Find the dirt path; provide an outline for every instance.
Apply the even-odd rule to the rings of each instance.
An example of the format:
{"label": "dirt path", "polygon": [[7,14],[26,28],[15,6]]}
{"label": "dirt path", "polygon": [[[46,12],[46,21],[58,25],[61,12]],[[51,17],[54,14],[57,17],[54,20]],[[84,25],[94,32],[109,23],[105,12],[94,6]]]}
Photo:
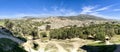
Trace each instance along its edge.
{"label": "dirt path", "polygon": [[[34,42],[38,43],[40,47],[39,48],[38,50],[35,50],[32,48],[33,46],[32,42],[33,44],[33,40],[30,41],[29,39],[26,43],[24,43],[23,47],[24,45],[25,50],[27,50],[29,52],[54,52],[52,51],[56,52],[54,51],[59,52],[85,52],[87,51],[83,50],[79,48],[81,47],[87,43],[92,41],[86,41],[81,39],[75,40],[70,41],[72,42],[68,42],[71,40],[65,41],[51,41],[45,42],[41,42],[40,38],[39,40],[34,40]],[[51,47],[47,50],[44,49],[48,46],[50,45],[55,46],[55,50],[53,47]],[[64,46],[65,44],[66,46],[66,47]],[[67,46],[68,46],[69,47],[67,47]],[[52,48],[53,48],[53,49],[52,50]]]}
{"label": "dirt path", "polygon": [[73,47],[71,50],[71,52],[77,52],[78,48],[79,50],[80,44],[78,42],[74,42],[72,43]]}
{"label": "dirt path", "polygon": [[58,49],[58,52],[67,52],[63,47],[56,42],[51,42],[54,44],[55,44]]}
{"label": "dirt path", "polygon": [[[73,48],[72,46],[71,52],[78,52],[78,50],[81,52],[85,52],[85,50],[79,48],[82,47],[84,45],[86,45],[87,41],[82,39],[76,38],[74,41],[76,42],[72,42]],[[89,40],[89,42],[90,42],[90,41]]]}

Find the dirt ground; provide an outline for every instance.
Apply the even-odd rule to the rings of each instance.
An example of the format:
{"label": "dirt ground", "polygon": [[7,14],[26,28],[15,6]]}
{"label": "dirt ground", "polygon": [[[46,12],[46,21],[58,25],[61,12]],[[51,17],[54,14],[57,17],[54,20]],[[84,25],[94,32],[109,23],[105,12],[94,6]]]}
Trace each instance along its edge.
{"label": "dirt ground", "polygon": [[[80,49],[81,46],[82,48],[82,46],[90,43],[94,43],[93,42],[92,40],[87,40],[76,38],[72,39],[62,40],[54,40],[42,42],[41,41],[40,39],[32,41],[33,40],[30,40],[23,44],[24,48],[29,52],[87,52],[84,50]],[[31,43],[35,42],[40,45],[39,46],[38,50],[35,50],[31,47],[33,47],[33,44]]]}

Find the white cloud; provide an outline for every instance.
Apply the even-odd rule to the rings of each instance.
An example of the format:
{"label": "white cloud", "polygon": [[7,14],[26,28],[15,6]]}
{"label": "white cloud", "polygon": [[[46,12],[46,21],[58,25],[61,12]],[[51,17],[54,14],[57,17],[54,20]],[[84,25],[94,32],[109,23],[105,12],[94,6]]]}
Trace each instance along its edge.
{"label": "white cloud", "polygon": [[113,9],[113,11],[120,11],[120,9]]}
{"label": "white cloud", "polygon": [[[107,15],[104,15],[97,12],[94,12],[94,13],[90,13],[90,15],[98,16],[98,17],[102,17],[107,19],[118,19],[116,16],[107,16]],[[120,19],[120,18],[119,19]]]}
{"label": "white cloud", "polygon": [[100,14],[100,12],[104,11],[110,8],[111,7],[113,6],[111,5],[109,6],[104,7],[92,6],[86,6],[82,8],[82,11],[76,11],[71,9],[61,8],[54,6],[56,7],[52,7],[53,10],[49,11],[48,9],[45,10],[48,10],[48,13],[42,13],[38,15],[43,16],[69,16],[83,14],[88,14],[97,16],[110,18],[111,17]]}
{"label": "white cloud", "polygon": [[81,13],[79,14],[86,14],[94,11],[91,11],[96,8],[92,6],[85,6],[84,8],[83,6]]}
{"label": "white cloud", "polygon": [[[15,17],[13,16],[18,17],[19,17],[23,16],[21,17],[26,16],[72,16],[82,14],[88,14],[97,16],[104,17],[111,18],[111,17],[103,15],[102,16],[101,12],[109,9],[111,9],[109,8],[113,6],[111,5],[103,7],[93,6],[86,6],[82,8],[82,11],[76,11],[71,9],[58,7],[56,6],[52,7],[48,9],[44,7],[42,10],[44,11],[40,13],[27,14],[25,13],[19,13],[15,15],[11,15],[11,17]],[[114,9],[114,11],[120,11],[120,9]],[[51,11],[51,9],[52,9],[52,10]]]}
{"label": "white cloud", "polygon": [[87,6],[83,7],[81,13],[79,14],[89,14],[94,13],[98,13],[102,11],[108,10],[109,8],[113,6],[114,5],[108,5],[110,6],[106,6],[104,7],[98,8],[98,6]]}
{"label": "white cloud", "polygon": [[41,13],[42,14],[46,15],[45,14],[47,15],[54,16],[67,16],[76,15],[80,13],[81,12],[77,12],[71,9],[61,8],[54,6],[56,7],[52,7],[52,10],[48,11],[48,13]]}
{"label": "white cloud", "polygon": [[110,6],[106,6],[98,9],[95,11],[101,11],[106,10],[113,6],[114,5],[108,5]]}
{"label": "white cloud", "polygon": [[[108,5],[110,6],[101,7],[89,6],[87,6],[83,7],[81,12],[79,13],[82,14],[88,14],[96,16],[102,17],[110,19],[117,19],[119,18],[115,16],[111,16],[103,15],[101,12],[105,11],[110,9],[113,5]],[[120,9],[114,9],[114,11],[120,11]]]}

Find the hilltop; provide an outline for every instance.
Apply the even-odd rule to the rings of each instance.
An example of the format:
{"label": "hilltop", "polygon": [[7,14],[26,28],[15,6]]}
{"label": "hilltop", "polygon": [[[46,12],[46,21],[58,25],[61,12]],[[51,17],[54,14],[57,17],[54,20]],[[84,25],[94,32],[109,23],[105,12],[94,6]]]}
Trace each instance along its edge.
{"label": "hilltop", "polygon": [[57,17],[63,19],[64,18],[72,20],[107,20],[105,18],[92,15],[84,14],[79,14],[81,15],[73,16],[59,16]]}

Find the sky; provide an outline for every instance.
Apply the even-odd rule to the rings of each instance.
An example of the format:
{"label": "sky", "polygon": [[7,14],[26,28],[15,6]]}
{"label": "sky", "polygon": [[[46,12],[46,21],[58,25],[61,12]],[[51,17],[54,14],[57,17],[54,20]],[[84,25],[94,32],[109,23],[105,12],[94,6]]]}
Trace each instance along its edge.
{"label": "sky", "polygon": [[118,0],[0,0],[0,18],[17,18],[25,16],[73,16],[81,14],[88,14],[102,17],[110,19],[120,19],[120,1]]}

